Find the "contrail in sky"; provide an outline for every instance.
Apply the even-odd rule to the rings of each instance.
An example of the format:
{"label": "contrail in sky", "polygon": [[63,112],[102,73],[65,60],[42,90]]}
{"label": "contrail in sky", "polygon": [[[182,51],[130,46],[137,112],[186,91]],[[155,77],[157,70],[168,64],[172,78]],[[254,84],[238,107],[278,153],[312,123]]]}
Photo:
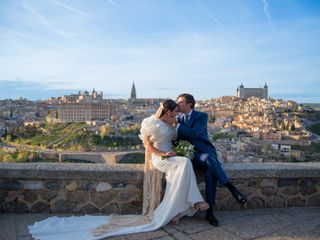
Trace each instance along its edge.
{"label": "contrail in sky", "polygon": [[71,6],[64,3],[60,1],[57,0],[55,1],[56,3],[57,4],[75,13],[89,17],[94,17],[84,11],[76,9],[72,7]]}
{"label": "contrail in sky", "polygon": [[42,14],[30,5],[29,3],[25,2],[21,2],[23,7],[24,7],[31,16],[40,24],[45,27],[49,30],[55,33],[60,36],[65,38],[67,37],[66,33],[57,28],[53,26],[46,16]]}
{"label": "contrail in sky", "polygon": [[119,7],[117,3],[115,1],[111,0],[107,0],[108,2],[109,3],[114,6],[117,7]]}
{"label": "contrail in sky", "polygon": [[219,21],[217,17],[212,13],[207,10],[198,0],[195,0],[195,1],[204,13],[208,15],[220,28],[227,36],[230,39],[232,39],[231,35],[229,33],[225,28],[221,21]]}
{"label": "contrail in sky", "polygon": [[271,16],[269,12],[269,1],[267,0],[262,0],[264,8],[264,15],[267,17],[268,21],[271,21]]}

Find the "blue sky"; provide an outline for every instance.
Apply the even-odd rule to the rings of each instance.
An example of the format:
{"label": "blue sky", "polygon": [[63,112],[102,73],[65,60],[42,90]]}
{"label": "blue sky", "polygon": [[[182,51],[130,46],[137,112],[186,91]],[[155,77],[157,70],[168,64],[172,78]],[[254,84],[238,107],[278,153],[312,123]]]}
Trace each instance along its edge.
{"label": "blue sky", "polygon": [[320,1],[316,0],[145,0],[92,0],[88,1],[74,0],[0,0],[0,99],[23,97],[36,99],[76,92],[83,89],[103,91],[105,98],[128,98],[134,80],[138,97],[166,97],[175,98],[179,93],[186,92],[192,93],[198,99],[206,99],[235,94],[236,89],[242,82],[245,87],[260,87],[266,83],[269,87],[269,95],[274,98],[290,99],[300,102],[320,102]]}

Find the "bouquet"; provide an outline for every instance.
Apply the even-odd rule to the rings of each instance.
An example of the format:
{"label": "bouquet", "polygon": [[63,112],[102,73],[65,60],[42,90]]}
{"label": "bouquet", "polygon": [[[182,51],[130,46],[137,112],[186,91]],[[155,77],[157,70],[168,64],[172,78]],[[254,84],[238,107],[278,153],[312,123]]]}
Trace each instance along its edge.
{"label": "bouquet", "polygon": [[189,142],[185,140],[180,140],[177,145],[177,146],[173,147],[175,148],[172,150],[176,152],[178,156],[183,156],[188,158],[191,159],[194,157],[194,146]]}

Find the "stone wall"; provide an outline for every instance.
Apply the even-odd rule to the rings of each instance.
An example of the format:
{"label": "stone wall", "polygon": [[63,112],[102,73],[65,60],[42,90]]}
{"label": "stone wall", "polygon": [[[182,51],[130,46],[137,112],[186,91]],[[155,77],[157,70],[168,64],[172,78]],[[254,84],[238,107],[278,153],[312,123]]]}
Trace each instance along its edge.
{"label": "stone wall", "polygon": [[[103,164],[51,163],[0,163],[0,211],[20,213],[28,212],[69,213],[101,213],[108,214],[112,213],[127,214],[141,213],[142,199],[143,165],[121,164],[110,166]],[[247,208],[260,208],[306,206],[320,206],[320,163],[264,163],[262,164],[225,164],[224,167],[231,179],[248,197],[248,203],[242,206],[237,203],[225,188],[218,188],[217,197],[217,210],[229,210]],[[199,187],[204,195],[203,173],[197,172]]]}
{"label": "stone wall", "polygon": [[142,165],[122,165],[108,166],[104,164],[58,163],[28,163],[26,164],[0,163],[0,192],[1,212],[12,212],[21,213],[25,212],[76,213],[137,213],[141,211],[143,174]]}
{"label": "stone wall", "polygon": [[[218,189],[217,198],[217,209],[222,210],[236,210],[244,208],[268,208],[314,206],[320,206],[320,163],[276,163],[246,164],[226,164],[225,168],[228,173],[230,173],[231,181],[242,191],[248,196],[248,203],[243,206],[239,205],[225,188]],[[205,185],[200,185],[203,190]]]}

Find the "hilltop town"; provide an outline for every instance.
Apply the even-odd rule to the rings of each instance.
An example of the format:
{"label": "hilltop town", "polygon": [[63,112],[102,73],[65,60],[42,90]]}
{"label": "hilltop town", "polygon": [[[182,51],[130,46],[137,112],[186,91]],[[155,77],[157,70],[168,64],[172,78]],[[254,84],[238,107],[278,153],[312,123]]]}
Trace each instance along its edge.
{"label": "hilltop town", "polygon": [[[21,98],[16,100],[8,99],[0,101],[0,133],[3,145],[26,145],[31,146],[35,149],[42,149],[86,151],[119,151],[138,150],[143,148],[138,137],[141,120],[155,112],[163,98],[137,98],[135,84],[133,83],[129,99],[103,99],[103,92],[97,92],[94,88],[91,93],[87,91],[39,101],[31,101]],[[310,114],[318,113],[313,108],[291,101],[268,98],[268,88],[267,84],[262,88],[246,88],[241,84],[236,91],[236,96],[225,96],[213,99],[201,100],[196,103],[196,108],[207,113],[209,117],[208,133],[217,149],[221,161],[242,163],[253,162],[294,161],[320,161],[320,153],[312,150],[312,146],[319,143],[319,136],[308,130],[309,125],[316,122],[310,121]],[[56,130],[54,126],[60,126],[60,132]],[[51,134],[49,142],[48,137],[48,130]]]}

